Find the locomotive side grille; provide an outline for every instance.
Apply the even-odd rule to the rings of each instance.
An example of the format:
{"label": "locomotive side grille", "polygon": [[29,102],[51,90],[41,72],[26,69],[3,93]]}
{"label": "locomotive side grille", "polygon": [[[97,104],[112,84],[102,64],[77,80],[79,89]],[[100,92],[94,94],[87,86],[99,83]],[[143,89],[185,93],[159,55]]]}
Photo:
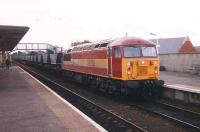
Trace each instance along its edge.
{"label": "locomotive side grille", "polygon": [[148,67],[146,66],[140,66],[138,69],[138,76],[141,76],[149,74],[148,73]]}

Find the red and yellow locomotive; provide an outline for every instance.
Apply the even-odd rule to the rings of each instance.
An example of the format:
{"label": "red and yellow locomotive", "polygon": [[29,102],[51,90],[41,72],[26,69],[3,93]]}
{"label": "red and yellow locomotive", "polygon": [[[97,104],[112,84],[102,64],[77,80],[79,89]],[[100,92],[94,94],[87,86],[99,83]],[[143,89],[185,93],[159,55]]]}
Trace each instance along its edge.
{"label": "red and yellow locomotive", "polygon": [[117,39],[110,40],[106,40],[98,42],[84,44],[75,46],[70,49],[65,53],[63,62],[62,67],[63,73],[70,78],[74,79],[80,82],[91,86],[91,87],[100,89],[106,91],[110,93],[119,93],[128,94],[129,92],[134,93],[138,95],[151,95],[157,92],[159,87],[163,85],[163,81],[159,80],[160,75],[159,70],[160,64],[156,46],[155,44],[149,41],[143,39],[132,37],[125,37]]}

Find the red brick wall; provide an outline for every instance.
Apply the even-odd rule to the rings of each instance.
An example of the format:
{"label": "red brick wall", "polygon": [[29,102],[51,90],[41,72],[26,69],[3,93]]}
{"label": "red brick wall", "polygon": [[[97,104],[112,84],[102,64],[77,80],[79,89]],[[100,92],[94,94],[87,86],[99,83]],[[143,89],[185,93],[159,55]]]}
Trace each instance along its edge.
{"label": "red brick wall", "polygon": [[179,53],[197,53],[195,48],[192,44],[191,41],[185,41],[185,43],[184,43],[179,51]]}

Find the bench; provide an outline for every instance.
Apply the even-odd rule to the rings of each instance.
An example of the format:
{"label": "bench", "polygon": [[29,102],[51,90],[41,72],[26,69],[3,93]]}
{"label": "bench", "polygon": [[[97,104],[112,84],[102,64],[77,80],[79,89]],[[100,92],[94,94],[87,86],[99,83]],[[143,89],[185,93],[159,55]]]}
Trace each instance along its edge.
{"label": "bench", "polygon": [[194,74],[199,74],[200,72],[200,64],[192,64],[191,69],[190,69],[193,75]]}

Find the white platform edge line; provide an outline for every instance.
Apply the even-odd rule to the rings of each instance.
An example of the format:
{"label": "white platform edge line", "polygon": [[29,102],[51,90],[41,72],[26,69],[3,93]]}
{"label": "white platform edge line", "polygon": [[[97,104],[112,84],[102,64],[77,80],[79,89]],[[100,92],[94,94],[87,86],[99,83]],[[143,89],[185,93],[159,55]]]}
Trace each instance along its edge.
{"label": "white platform edge line", "polygon": [[103,132],[107,132],[107,130],[105,129],[93,120],[78,109],[70,103],[64,99],[55,92],[52,90],[47,86],[41,82],[36,78],[32,76],[32,75],[27,72],[20,67],[18,67],[22,70],[23,70],[23,71],[34,79],[48,90],[56,96],[67,105],[70,107],[85,119],[88,121],[100,131]]}
{"label": "white platform edge line", "polygon": [[194,93],[200,93],[200,90],[195,89],[191,89],[183,86],[177,86],[173,84],[165,84],[164,86],[168,87],[166,88],[176,89],[182,91],[184,91]]}

